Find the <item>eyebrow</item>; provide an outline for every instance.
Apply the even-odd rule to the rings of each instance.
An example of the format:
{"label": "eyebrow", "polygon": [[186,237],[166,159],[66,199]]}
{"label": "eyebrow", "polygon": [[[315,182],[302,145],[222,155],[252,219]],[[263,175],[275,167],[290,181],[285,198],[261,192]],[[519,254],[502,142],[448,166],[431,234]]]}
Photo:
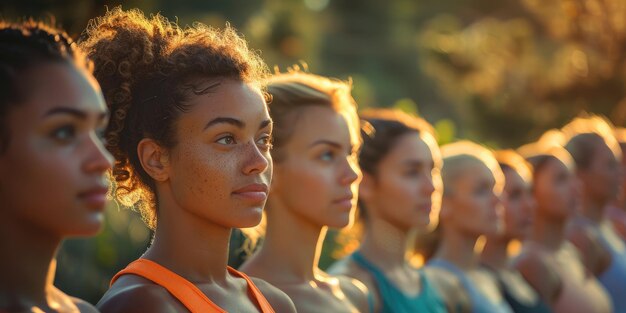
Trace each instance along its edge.
{"label": "eyebrow", "polygon": [[[234,118],[226,117],[218,117],[208,122],[203,129],[204,130],[208,129],[209,128],[218,124],[228,124],[236,126],[236,127],[241,129],[245,128],[246,124],[242,121]],[[265,119],[267,120],[262,121],[258,129],[262,129],[272,124],[274,122],[270,119]]]}
{"label": "eyebrow", "polygon": [[[82,110],[69,107],[56,107],[51,109],[44,114],[44,117],[47,117],[55,115],[63,114],[70,115],[77,118],[82,119],[87,119],[88,115],[88,113]],[[98,120],[103,120],[107,118],[109,113],[105,111],[105,112],[100,113],[98,116]]]}
{"label": "eyebrow", "polygon": [[218,117],[208,122],[203,129],[204,130],[208,129],[209,128],[218,124],[229,124],[241,129],[245,128],[245,123],[242,121],[234,118],[226,117]]}
{"label": "eyebrow", "polygon": [[309,145],[309,147],[313,147],[314,146],[323,144],[325,145],[329,145],[335,148],[340,149],[342,148],[342,145],[336,142],[330,140],[320,139],[322,140],[318,140]]}

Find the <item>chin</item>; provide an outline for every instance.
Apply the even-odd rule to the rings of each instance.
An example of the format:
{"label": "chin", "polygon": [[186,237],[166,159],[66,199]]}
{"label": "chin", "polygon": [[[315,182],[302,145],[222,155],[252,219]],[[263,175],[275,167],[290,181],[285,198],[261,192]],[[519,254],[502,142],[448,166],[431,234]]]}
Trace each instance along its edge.
{"label": "chin", "polygon": [[65,237],[89,237],[97,235],[101,231],[103,227],[103,223],[104,219],[100,218],[101,219],[93,219],[79,223],[72,224],[72,227],[67,229],[64,234]]}
{"label": "chin", "polygon": [[331,228],[335,228],[340,229],[348,226],[352,224],[352,220],[349,215],[345,215],[347,216],[342,216],[332,220],[330,220],[324,225]]}
{"label": "chin", "polygon": [[245,215],[244,215],[239,218],[238,219],[237,223],[236,228],[245,228],[254,227],[260,224],[262,217],[263,208],[261,207],[256,207],[248,210]]}

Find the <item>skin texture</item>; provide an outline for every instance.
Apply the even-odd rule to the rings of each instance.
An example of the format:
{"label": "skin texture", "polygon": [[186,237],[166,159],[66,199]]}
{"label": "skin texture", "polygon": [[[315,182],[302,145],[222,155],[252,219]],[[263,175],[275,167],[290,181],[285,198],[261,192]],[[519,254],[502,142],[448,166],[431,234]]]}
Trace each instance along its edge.
{"label": "skin texture", "polygon": [[262,248],[242,266],[242,270],[252,276],[262,278],[286,292],[293,300],[299,312],[364,312],[368,310],[365,287],[358,281],[344,277],[337,277],[326,274],[318,268],[319,255],[327,227],[345,227],[352,221],[357,197],[357,185],[361,178],[356,161],[356,152],[359,146],[358,133],[347,125],[347,117],[328,107],[312,106],[302,108],[290,139],[283,148],[285,159],[276,164],[267,211],[267,233]]}
{"label": "skin texture", "polygon": [[[226,270],[230,232],[233,227],[251,227],[259,223],[267,195],[266,187],[270,184],[272,169],[269,140],[272,127],[265,103],[259,89],[249,84],[232,80],[222,80],[214,92],[193,97],[189,102],[190,110],[179,117],[176,128],[177,145],[168,151],[149,138],[139,143],[138,150],[142,165],[155,181],[158,200],[158,222],[153,243],[143,257],[154,261],[174,272],[196,285],[209,299],[228,312],[254,312],[259,310],[247,292],[247,283],[242,279],[228,274]],[[97,305],[102,312],[142,311],[161,312],[185,311],[182,305],[162,287],[136,275],[123,275],[111,288]],[[277,312],[294,312],[293,304],[285,294],[265,282],[258,280],[258,287]],[[252,184],[263,191],[245,189]]]}
{"label": "skin texture", "polygon": [[83,301],[67,296],[53,286],[56,250],[63,239],[70,236],[94,236],[102,226],[107,187],[104,173],[112,165],[112,159],[97,135],[106,128],[107,118],[106,107],[99,87],[92,76],[84,70],[67,63],[45,63],[24,72],[21,77],[30,90],[26,100],[10,109],[6,121],[9,132],[9,143],[6,151],[0,155],[0,198],[3,204],[0,210],[0,248],[8,256],[0,259],[0,310],[17,311],[55,311],[68,312],[78,310],[87,312],[96,310]]}

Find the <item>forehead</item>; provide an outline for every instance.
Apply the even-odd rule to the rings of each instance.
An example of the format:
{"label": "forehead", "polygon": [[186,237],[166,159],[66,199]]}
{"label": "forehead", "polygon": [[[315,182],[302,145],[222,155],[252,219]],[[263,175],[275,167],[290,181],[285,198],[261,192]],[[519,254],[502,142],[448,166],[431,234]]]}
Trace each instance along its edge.
{"label": "forehead", "polygon": [[496,182],[494,176],[492,172],[486,165],[481,162],[477,160],[471,159],[467,159],[466,163],[461,168],[457,177],[456,182],[461,185],[470,185],[487,184],[491,186],[494,186]]}
{"label": "forehead", "polygon": [[329,107],[317,106],[310,106],[301,109],[298,113],[297,118],[291,121],[296,124],[289,140],[288,145],[299,146],[308,146],[312,143],[318,140],[330,140],[346,146],[354,145],[359,142],[359,135],[355,128],[351,126],[349,117],[345,114],[340,113]]}
{"label": "forehead", "polygon": [[397,162],[410,161],[415,161],[420,162],[429,167],[433,160],[433,154],[430,147],[424,140],[420,134],[416,132],[411,132],[406,134],[405,134],[398,138],[393,147],[383,161]]}
{"label": "forehead", "polygon": [[[261,121],[269,119],[269,116],[264,98],[259,88],[252,84],[234,80],[227,79],[222,81],[212,90],[203,94],[191,96],[187,104],[190,108],[187,114],[182,114],[179,121],[182,127],[200,131],[204,130],[205,124],[215,118],[224,117],[235,118],[245,123],[247,127],[253,127],[255,131]],[[198,84],[197,89],[202,90],[218,82],[216,81],[203,81]]]}
{"label": "forehead", "polygon": [[522,176],[515,170],[511,168],[506,168],[502,170],[505,178],[505,189],[507,189],[516,188],[528,183],[528,182],[524,180]]}
{"label": "forehead", "polygon": [[27,95],[25,109],[37,111],[47,111],[52,108],[60,106],[73,108],[89,112],[89,111],[102,112],[106,111],[106,107],[98,84],[93,76],[85,70],[68,63],[47,63],[26,71],[21,78],[21,85],[22,91]]}

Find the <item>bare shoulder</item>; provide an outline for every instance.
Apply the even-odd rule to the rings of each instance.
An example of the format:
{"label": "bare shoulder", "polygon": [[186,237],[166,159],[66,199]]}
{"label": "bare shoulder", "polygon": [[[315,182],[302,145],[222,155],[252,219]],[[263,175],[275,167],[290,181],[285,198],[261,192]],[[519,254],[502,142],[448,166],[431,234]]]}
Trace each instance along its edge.
{"label": "bare shoulder", "polygon": [[543,300],[549,303],[553,303],[557,298],[560,293],[561,287],[561,279],[555,267],[555,265],[550,262],[543,253],[530,249],[521,254],[514,260],[513,265],[522,275],[531,287],[533,287]]}
{"label": "bare shoulder", "polygon": [[98,302],[97,307],[102,313],[133,312],[155,312],[159,313],[172,312],[185,312],[186,308],[177,300],[164,288],[145,279],[134,275],[124,275],[106,292],[102,299]]}
{"label": "bare shoulder", "polygon": [[348,298],[355,306],[359,308],[361,312],[370,312],[370,307],[368,297],[370,293],[369,289],[364,283],[359,280],[355,278],[342,275],[337,275],[339,276],[335,276],[338,280],[341,289]]}
{"label": "bare shoulder", "polygon": [[574,220],[569,226],[567,230],[567,236],[569,240],[580,251],[579,256],[586,268],[595,275],[598,275],[604,272],[610,264],[611,260],[610,252],[608,250],[601,241],[599,231],[589,224]]}
{"label": "bare shoulder", "polygon": [[429,282],[431,282],[435,289],[443,299],[449,312],[471,312],[471,302],[466,290],[456,275],[442,268],[431,266],[425,266],[423,269],[423,275],[425,275]]}
{"label": "bare shoulder", "polygon": [[78,298],[72,297],[71,298],[71,299],[74,304],[81,313],[95,313],[100,312],[96,309],[97,308],[88,302]]}
{"label": "bare shoulder", "polygon": [[375,281],[369,272],[357,264],[349,258],[345,258],[334,263],[327,271],[328,274],[336,276],[338,278],[342,276],[344,280],[348,278],[353,278],[361,284],[365,285],[366,288],[372,291],[375,285]]}
{"label": "bare shoulder", "polygon": [[342,289],[353,294],[356,299],[361,299],[352,301],[359,304],[364,298],[367,312],[371,311],[370,305],[373,306],[374,311],[378,311],[381,305],[376,282],[372,276],[371,273],[364,269],[350,258],[345,258],[336,262],[328,269],[328,273],[338,278],[342,284]]}
{"label": "bare shoulder", "polygon": [[295,305],[291,299],[286,293],[262,279],[251,277],[251,279],[254,283],[271,305],[273,309],[277,312],[296,312]]}

